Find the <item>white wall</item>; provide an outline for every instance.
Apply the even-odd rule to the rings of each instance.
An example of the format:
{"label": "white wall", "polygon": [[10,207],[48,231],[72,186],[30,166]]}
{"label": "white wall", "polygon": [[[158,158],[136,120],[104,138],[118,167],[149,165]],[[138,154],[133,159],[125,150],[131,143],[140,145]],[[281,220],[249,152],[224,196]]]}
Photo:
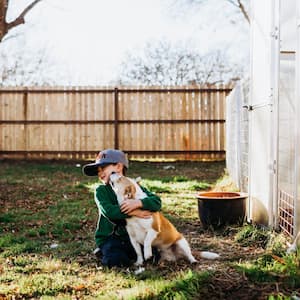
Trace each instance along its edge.
{"label": "white wall", "polygon": [[296,37],[297,35],[296,44],[296,130],[295,134],[296,146],[295,148],[296,158],[295,168],[296,172],[296,180],[295,178],[296,186],[295,188],[296,192],[296,208],[295,206],[296,211],[295,224],[296,231],[300,231],[300,28],[299,24],[300,16],[300,1],[297,1],[296,8],[297,21],[298,23],[296,29]]}
{"label": "white wall", "polygon": [[[227,143],[227,165],[229,173],[243,191],[247,190],[249,195],[248,219],[277,228],[278,224],[282,230],[291,234],[293,225],[295,235],[300,228],[300,54],[300,0],[252,0],[251,5],[251,59],[250,90],[249,97],[243,97],[241,85],[237,85],[233,93],[227,98],[227,119]],[[243,179],[248,180],[248,189],[243,188]],[[244,105],[248,105],[248,112],[240,107]],[[289,214],[294,214],[294,224],[292,219]]]}
{"label": "white wall", "polygon": [[299,0],[281,0],[280,9],[280,39],[281,41],[280,46],[280,50],[283,51],[296,51],[296,43],[297,45],[296,32],[297,29],[296,24],[296,13],[297,1]]}
{"label": "white wall", "polygon": [[271,0],[253,0],[251,11],[252,15],[251,32],[251,55],[250,104],[254,107],[249,113],[250,128],[249,151],[249,183],[250,205],[250,217],[253,221],[268,225],[272,225],[273,208],[270,200],[273,188],[272,183],[272,167],[273,163],[272,142],[272,135],[273,127],[272,122],[273,118],[272,113],[272,106],[269,105],[273,100],[271,96],[272,92],[271,61],[273,56],[272,49],[272,38],[271,33],[274,28],[272,26],[272,14],[273,8]]}

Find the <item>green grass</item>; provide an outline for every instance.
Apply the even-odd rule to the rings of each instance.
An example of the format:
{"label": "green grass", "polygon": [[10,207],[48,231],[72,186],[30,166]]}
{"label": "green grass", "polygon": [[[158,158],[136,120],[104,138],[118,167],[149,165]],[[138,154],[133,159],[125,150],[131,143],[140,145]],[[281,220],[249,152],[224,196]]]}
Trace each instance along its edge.
{"label": "green grass", "polygon": [[[294,290],[300,290],[300,252],[291,254],[286,254],[286,247],[284,246],[285,240],[282,234],[278,234],[266,229],[251,225],[246,225],[235,235],[235,241],[246,247],[256,245],[260,245],[266,251],[256,259],[237,263],[235,266],[237,270],[246,276],[249,280],[255,284],[270,284],[285,286],[289,289]],[[267,299],[293,299],[288,295],[278,294],[276,295],[270,295]]]}
{"label": "green grass", "polygon": [[[211,299],[217,298],[219,291],[213,288],[218,272],[224,272],[226,279],[227,268],[235,268],[237,274],[244,274],[249,282],[256,284],[271,284],[268,294],[269,299],[290,299],[284,288],[297,291],[300,287],[299,280],[299,256],[295,255],[286,256],[277,234],[251,226],[216,232],[202,229],[199,219],[196,194],[201,190],[211,188],[220,181],[224,173],[224,162],[209,163],[197,162],[175,162],[169,163],[132,162],[127,176],[143,178],[141,184],[160,195],[163,202],[162,211],[190,241],[194,251],[207,250],[221,251],[224,258],[214,264],[203,260],[198,265],[190,265],[184,262],[170,263],[159,265],[147,264],[145,271],[136,276],[133,269],[107,269],[98,264],[92,253],[94,246],[94,235],[98,214],[93,198],[93,189],[98,183],[97,179],[83,176],[80,168],[76,167],[77,162],[28,162],[2,161],[0,172],[0,299],[31,299]],[[265,252],[251,258],[241,250],[238,256],[232,250],[240,247],[257,249],[262,248]],[[274,293],[275,283],[279,283],[282,293]],[[224,286],[224,292],[229,293],[228,287]],[[277,254],[282,260],[274,259]],[[247,287],[245,283],[239,285]]]}
{"label": "green grass", "polygon": [[241,263],[237,265],[237,268],[246,275],[249,280],[256,283],[276,283],[280,281],[286,285],[293,289],[297,288],[298,290],[300,287],[300,273],[299,264],[300,260],[299,255],[294,254],[292,255],[284,255],[279,259],[269,254],[265,254],[252,262]]}
{"label": "green grass", "polygon": [[266,247],[270,238],[269,231],[265,229],[260,229],[256,226],[248,225],[241,230],[236,234],[235,240],[239,243],[244,246],[258,245],[264,248]]}
{"label": "green grass", "polygon": [[[80,168],[76,167],[77,163],[41,162],[19,162],[9,161],[1,163],[0,176],[1,215],[0,213],[0,297],[55,299],[71,299],[75,297],[90,299],[119,299],[120,295],[125,299],[188,299],[194,295],[201,286],[209,277],[211,273],[192,270],[187,264],[182,269],[172,265],[161,269],[150,267],[139,276],[125,270],[109,270],[98,267],[92,252],[94,248],[94,235],[98,214],[93,198],[93,189],[98,183],[98,179],[83,176]],[[133,177],[142,176],[142,184],[164,197],[163,209],[178,225],[183,220],[197,220],[197,206],[195,194],[198,190],[210,187],[223,172],[224,164],[190,163],[190,168],[182,169],[182,163],[175,164],[175,170],[164,170],[165,164],[137,163],[132,163],[128,175]],[[208,177],[202,175],[203,166],[215,175]],[[195,168],[199,169],[194,176],[190,176],[190,170]],[[199,176],[204,178],[199,181]]]}

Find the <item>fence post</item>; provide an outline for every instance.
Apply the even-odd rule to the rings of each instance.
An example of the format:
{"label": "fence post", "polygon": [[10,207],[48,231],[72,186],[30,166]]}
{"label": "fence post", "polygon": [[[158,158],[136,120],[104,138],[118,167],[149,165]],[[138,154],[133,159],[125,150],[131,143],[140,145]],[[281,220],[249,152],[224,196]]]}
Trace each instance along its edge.
{"label": "fence post", "polygon": [[114,90],[114,134],[115,138],[114,139],[114,148],[117,149],[119,148],[119,118],[118,120],[119,114],[118,112],[119,108],[119,91],[117,87]]}
{"label": "fence post", "polygon": [[23,95],[23,121],[24,119],[23,127],[24,125],[23,134],[23,144],[24,158],[27,158],[28,154],[27,139],[27,127],[28,109],[28,91],[29,90],[25,89]]}

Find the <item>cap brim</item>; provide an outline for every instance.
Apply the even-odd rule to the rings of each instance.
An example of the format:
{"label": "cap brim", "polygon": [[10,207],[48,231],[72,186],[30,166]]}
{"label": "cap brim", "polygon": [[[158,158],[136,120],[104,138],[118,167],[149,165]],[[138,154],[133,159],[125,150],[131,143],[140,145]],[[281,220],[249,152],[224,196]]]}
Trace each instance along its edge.
{"label": "cap brim", "polygon": [[97,176],[98,174],[98,167],[103,167],[107,165],[107,163],[93,163],[85,165],[84,165],[82,169],[83,173],[84,174],[88,176]]}

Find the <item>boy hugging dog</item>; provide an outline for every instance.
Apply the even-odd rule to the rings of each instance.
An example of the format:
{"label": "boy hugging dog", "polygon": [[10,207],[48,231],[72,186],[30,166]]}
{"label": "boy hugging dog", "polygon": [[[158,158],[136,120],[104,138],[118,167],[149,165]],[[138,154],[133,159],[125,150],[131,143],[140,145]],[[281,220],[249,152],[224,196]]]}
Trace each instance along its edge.
{"label": "boy hugging dog", "polygon": [[[95,235],[96,242],[98,249],[101,254],[101,260],[102,264],[109,267],[118,266],[130,266],[134,260],[136,265],[140,265],[152,256],[152,247],[158,249],[161,260],[174,261],[180,258],[184,258],[191,263],[197,262],[191,252],[190,246],[182,234],[177,231],[173,224],[162,215],[159,211],[161,208],[161,199],[156,195],[152,193],[132,179],[125,176],[127,170],[129,165],[128,160],[124,152],[113,149],[108,149],[99,153],[94,163],[83,166],[83,173],[88,176],[97,176],[103,184],[98,186],[95,192],[95,199],[99,212],[98,224]],[[201,252],[200,256],[207,259],[214,259],[219,257],[218,254],[210,252]],[[142,244],[144,248],[144,259],[143,257]]]}
{"label": "boy hugging dog", "polygon": [[[179,258],[182,257],[186,259],[191,263],[195,263],[197,261],[192,254],[189,246],[186,240],[176,229],[171,222],[170,222],[159,212],[153,212],[151,217],[146,219],[135,217],[128,218],[126,221],[126,228],[130,238],[130,240],[137,254],[137,258],[136,265],[141,265],[143,262],[143,258],[141,246],[142,244],[144,247],[144,256],[145,260],[149,259],[152,255],[152,246],[159,249],[162,260],[175,261]],[[127,199],[135,200],[136,198],[141,199],[145,198],[146,194],[142,190],[136,182],[129,178],[119,174],[113,173],[110,177],[111,185],[117,196],[119,205],[122,205],[123,201]]]}

